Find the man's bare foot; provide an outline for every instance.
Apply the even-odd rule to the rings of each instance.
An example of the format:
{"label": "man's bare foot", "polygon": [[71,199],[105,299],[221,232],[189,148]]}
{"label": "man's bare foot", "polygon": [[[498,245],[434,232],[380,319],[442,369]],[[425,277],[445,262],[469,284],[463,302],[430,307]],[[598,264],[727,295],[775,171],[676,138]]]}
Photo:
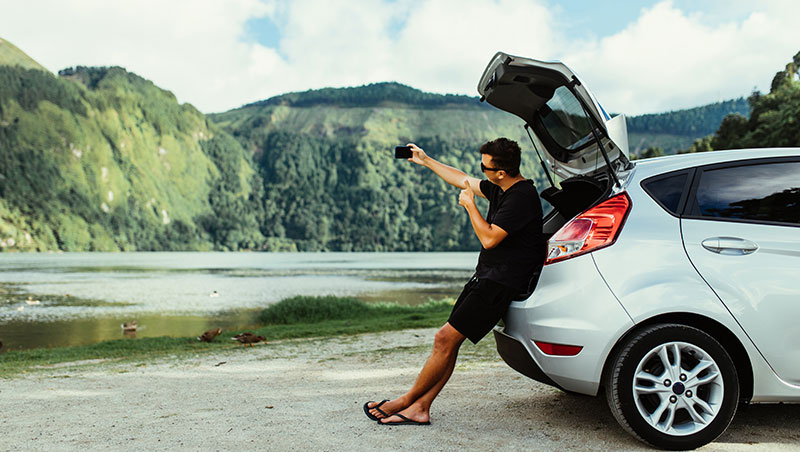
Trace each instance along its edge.
{"label": "man's bare foot", "polygon": [[388,401],[382,404],[379,402],[368,403],[367,407],[369,408],[369,412],[374,416],[379,419],[390,416],[409,406],[401,397],[396,399]]}
{"label": "man's bare foot", "polygon": [[407,408],[383,419],[379,419],[378,423],[385,425],[412,424],[426,425],[430,423],[430,415],[429,411],[423,409],[415,403]]}

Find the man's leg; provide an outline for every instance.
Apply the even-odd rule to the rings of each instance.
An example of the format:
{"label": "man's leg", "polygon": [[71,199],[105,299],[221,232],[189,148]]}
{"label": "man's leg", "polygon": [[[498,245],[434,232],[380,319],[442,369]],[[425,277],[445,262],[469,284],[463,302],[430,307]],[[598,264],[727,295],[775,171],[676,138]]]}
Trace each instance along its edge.
{"label": "man's leg", "polygon": [[[429,407],[433,400],[443,387],[451,375],[455,365],[459,349],[466,337],[447,322],[436,334],[433,349],[431,354],[412,387],[407,393],[382,405],[381,410],[390,415],[399,412],[411,419],[423,422],[429,420]],[[372,414],[379,418],[384,417],[376,410],[371,410]]]}
{"label": "man's leg", "polygon": [[[411,405],[395,414],[402,414],[405,418],[421,422],[428,422],[430,419],[430,408],[434,400],[449,380],[456,365],[458,350],[457,348],[451,359],[448,361],[445,373],[442,376],[429,390],[415,400]],[[383,420],[377,421],[388,424],[395,422],[399,422],[405,420],[397,416],[392,415]]]}

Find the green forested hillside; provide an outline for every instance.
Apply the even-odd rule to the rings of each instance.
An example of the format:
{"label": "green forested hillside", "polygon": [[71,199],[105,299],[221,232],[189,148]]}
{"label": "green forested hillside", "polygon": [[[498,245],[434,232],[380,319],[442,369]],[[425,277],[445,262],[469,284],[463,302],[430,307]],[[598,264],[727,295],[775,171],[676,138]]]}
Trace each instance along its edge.
{"label": "green forested hillside", "polygon": [[[331,250],[470,250],[479,246],[466,217],[456,202],[457,190],[446,185],[426,169],[391,158],[394,145],[415,142],[436,158],[480,177],[478,147],[484,142],[503,135],[516,140],[523,146],[524,163],[523,174],[535,179],[540,190],[548,186],[520,120],[514,116],[478,102],[476,97],[435,95],[394,83],[380,83],[357,88],[327,89],[287,94],[210,116],[253,153],[264,185],[265,234],[270,249]],[[630,127],[652,137],[679,137],[671,151],[687,146],[695,139],[712,132],[729,110],[742,109],[740,100],[670,114],[631,118]]]}
{"label": "green forested hillside", "polygon": [[[474,97],[430,94],[393,82],[353,88],[325,89],[282,95],[209,117],[147,80],[118,67],[65,69],[56,77],[7,42],[0,42],[0,250],[240,250],[476,250],[479,245],[457,200],[458,192],[424,168],[393,158],[393,146],[414,141],[439,160],[480,177],[478,147],[485,141],[503,136],[517,140],[523,148],[523,174],[535,180],[541,190],[547,185],[520,119],[478,102]],[[751,143],[774,136],[791,144],[797,137],[784,137],[795,120],[796,68],[787,67],[769,95],[751,97],[752,116],[731,116],[716,133],[713,143]],[[661,152],[655,139],[685,143],[708,134],[728,111],[743,111],[740,100],[666,114],[628,118],[632,152],[644,145],[649,153]]]}
{"label": "green forested hillside", "polygon": [[334,88],[326,88],[297,93],[288,93],[246,105],[244,108],[277,105],[297,107],[311,107],[327,105],[341,107],[369,107],[395,105],[411,107],[439,108],[444,107],[459,108],[470,107],[491,109],[488,105],[480,102],[478,98],[464,95],[438,94],[428,93],[394,82],[376,83],[358,87]]}
{"label": "green forested hillside", "polygon": [[687,136],[704,136],[713,133],[718,127],[722,119],[730,114],[739,114],[745,116],[749,114],[750,106],[746,99],[742,98],[715,103],[689,109],[668,112],[664,113],[639,115],[627,118],[627,124],[629,131],[640,133],[660,133]]}
{"label": "green forested hillside", "polygon": [[[434,95],[392,83],[364,86],[365,96],[358,96],[358,89],[322,90],[295,94],[211,116],[254,154],[264,186],[266,234],[270,249],[329,250],[474,250],[480,247],[457,199],[458,190],[444,183],[428,170],[393,157],[393,146],[414,141],[432,156],[476,176],[480,176],[478,147],[487,140],[506,135],[519,141],[525,152],[523,174],[536,180],[539,187],[545,187],[542,174],[520,120],[498,110],[485,107],[472,98]],[[337,103],[340,97],[352,99]]]}
{"label": "green forested hillside", "polygon": [[0,63],[0,248],[11,250],[110,250],[235,249],[258,246],[262,240],[257,219],[261,186],[242,147],[190,105],[178,105],[174,95],[121,68],[81,68],[64,70],[59,78],[46,71]]}
{"label": "green forested hillside", "polygon": [[629,136],[630,153],[641,157],[645,149],[652,148],[658,148],[667,154],[673,154],[690,146],[694,140],[710,135],[716,131],[723,119],[730,114],[737,114],[745,117],[749,116],[750,106],[746,98],[740,98],[687,109],[663,113],[639,115],[626,118]]}

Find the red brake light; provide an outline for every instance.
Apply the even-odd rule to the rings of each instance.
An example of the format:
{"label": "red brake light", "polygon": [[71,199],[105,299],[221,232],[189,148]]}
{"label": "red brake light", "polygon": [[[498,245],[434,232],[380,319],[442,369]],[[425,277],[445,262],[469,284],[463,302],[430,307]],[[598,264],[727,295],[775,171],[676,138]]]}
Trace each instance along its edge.
{"label": "red brake light", "polygon": [[534,341],[538,348],[544,353],[548,355],[555,356],[575,356],[581,351],[583,347],[579,346],[556,344],[548,343],[544,342]]}
{"label": "red brake light", "polygon": [[548,242],[548,257],[544,265],[578,256],[613,244],[617,237],[631,208],[631,201],[626,193],[622,192],[575,217],[554,234]]}

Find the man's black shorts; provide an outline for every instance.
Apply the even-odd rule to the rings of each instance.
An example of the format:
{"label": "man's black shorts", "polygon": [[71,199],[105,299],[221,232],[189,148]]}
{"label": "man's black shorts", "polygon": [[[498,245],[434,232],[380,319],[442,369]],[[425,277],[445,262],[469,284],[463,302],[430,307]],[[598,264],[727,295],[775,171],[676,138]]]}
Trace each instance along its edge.
{"label": "man's black shorts", "polygon": [[515,297],[519,291],[490,280],[473,277],[464,287],[454,306],[448,321],[454,328],[474,343],[479,342],[497,323],[504,315],[510,303]]}

